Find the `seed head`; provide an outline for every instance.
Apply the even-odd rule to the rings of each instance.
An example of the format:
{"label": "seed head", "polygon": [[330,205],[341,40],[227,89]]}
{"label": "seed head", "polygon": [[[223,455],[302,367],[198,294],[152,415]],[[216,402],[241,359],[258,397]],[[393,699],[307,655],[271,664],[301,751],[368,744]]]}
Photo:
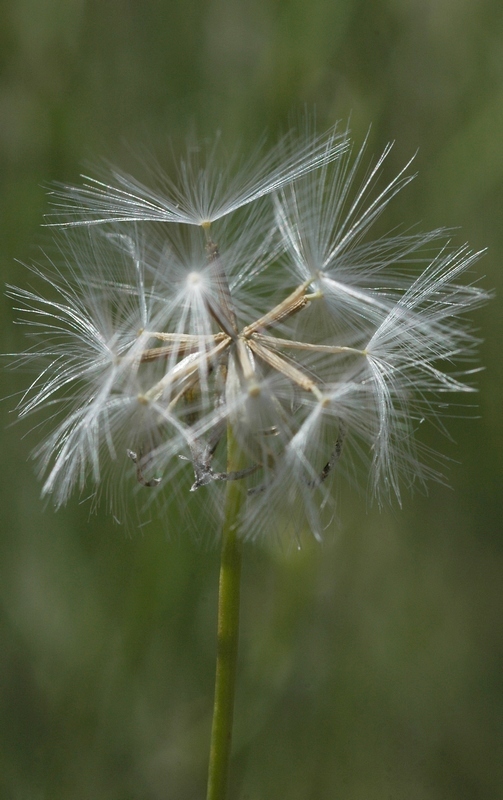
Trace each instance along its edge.
{"label": "seed head", "polygon": [[[217,148],[209,149],[207,163],[191,148],[173,181],[162,175],[160,190],[147,188],[115,170],[110,183],[89,179],[83,187],[56,189],[58,219],[64,218],[57,257],[31,270],[49,291],[11,288],[35,343],[18,360],[36,363],[37,375],[18,403],[21,417],[49,408],[50,433],[36,451],[44,481],[43,490],[61,506],[76,486],[83,493],[91,483],[96,497],[104,484],[135,488],[145,503],[177,503],[190,516],[194,494],[202,499],[205,512],[220,519],[223,493],[227,481],[241,481],[248,492],[240,524],[243,537],[252,538],[284,529],[297,535],[308,529],[319,539],[333,504],[334,484],[354,461],[368,462],[370,491],[379,501],[438,475],[415,440],[415,428],[425,417],[438,418],[438,398],[453,392],[474,391],[453,363],[472,359],[477,342],[463,316],[489,298],[475,282],[460,282],[481,254],[450,246],[446,231],[398,232],[372,239],[371,228],[398,192],[412,180],[408,164],[391,183],[382,185],[382,167],[390,148],[360,177],[365,146],[353,158],[348,137],[335,129],[322,136],[287,137],[269,154],[240,163],[235,157],[219,164]],[[245,462],[241,470],[228,471],[225,446],[228,430],[239,443]]]}

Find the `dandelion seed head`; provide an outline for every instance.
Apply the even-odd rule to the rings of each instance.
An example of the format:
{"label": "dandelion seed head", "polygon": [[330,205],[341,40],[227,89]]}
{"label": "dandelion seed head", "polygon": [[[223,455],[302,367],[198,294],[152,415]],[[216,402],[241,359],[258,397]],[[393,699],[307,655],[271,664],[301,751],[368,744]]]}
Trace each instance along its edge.
{"label": "dandelion seed head", "polygon": [[[109,180],[89,179],[80,187],[55,189],[55,220],[62,226],[57,255],[30,270],[40,288],[10,288],[31,342],[15,363],[34,370],[34,376],[17,405],[21,418],[45,412],[48,433],[35,452],[45,494],[62,506],[75,489],[84,496],[105,494],[116,517],[117,497],[132,495],[152,515],[156,508],[177,507],[189,529],[202,512],[220,528],[228,481],[240,481],[246,493],[238,529],[245,539],[284,532],[298,541],[307,530],[318,540],[332,518],[341,477],[356,474],[356,464],[366,465],[370,493],[381,503],[431,479],[441,479],[438,461],[417,439],[417,428],[428,418],[442,431],[440,396],[474,391],[469,379],[478,342],[465,315],[488,300],[489,294],[465,277],[483,253],[450,245],[449,231],[395,231],[373,239],[372,227],[412,178],[410,162],[387,184],[382,171],[391,146],[365,168],[365,145],[354,154],[348,133],[335,128],[322,136],[308,130],[290,133],[273,150],[253,153],[249,159],[222,158],[221,142],[205,148],[190,146],[172,178],[158,172],[151,188],[114,169]],[[234,471],[227,466],[227,435],[238,441],[244,464]]]}

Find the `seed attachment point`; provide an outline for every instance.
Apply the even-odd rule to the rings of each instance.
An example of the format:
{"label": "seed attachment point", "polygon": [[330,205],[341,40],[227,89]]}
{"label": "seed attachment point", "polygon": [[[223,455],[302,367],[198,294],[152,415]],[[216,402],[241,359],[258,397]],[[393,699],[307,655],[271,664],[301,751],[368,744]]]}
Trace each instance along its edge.
{"label": "seed attachment point", "polygon": [[133,451],[128,449],[126,452],[128,457],[131,459],[136,466],[136,475],[138,482],[142,485],[146,487],[153,488],[159,485],[162,480],[159,478],[153,478],[149,480],[146,479],[143,473],[143,466],[141,462],[141,454],[139,455]]}

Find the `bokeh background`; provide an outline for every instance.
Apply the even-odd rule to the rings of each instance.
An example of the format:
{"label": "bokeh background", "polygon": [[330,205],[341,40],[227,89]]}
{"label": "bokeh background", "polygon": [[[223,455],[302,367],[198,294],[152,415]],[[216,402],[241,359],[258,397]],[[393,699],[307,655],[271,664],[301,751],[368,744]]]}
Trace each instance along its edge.
{"label": "bokeh background", "polygon": [[[222,134],[247,149],[265,129],[272,135],[286,127],[289,113],[316,109],[320,129],[347,117],[358,141],[372,124],[368,152],[377,154],[389,140],[397,140],[387,168],[391,177],[417,149],[418,178],[388,210],[385,225],[460,226],[458,240],[489,251],[477,268],[497,297],[475,317],[484,338],[477,410],[449,423],[452,442],[423,433],[450,458],[449,487],[432,485],[427,496],[406,497],[402,508],[380,513],[348,489],[341,499],[339,524],[327,533],[327,544],[288,553],[248,546],[245,556],[239,680],[230,798],[237,800],[496,800],[503,796],[502,387],[503,299],[503,4],[495,0],[273,0],[5,0],[0,7],[0,268],[3,281],[23,284],[27,276],[17,260],[32,261],[49,233],[39,227],[49,206],[43,186],[54,180],[76,182],[83,163],[104,157],[133,170],[133,153],[142,148],[162,154],[182,147],[188,129]],[[0,797],[11,800],[198,800],[204,797],[214,669],[218,554],[180,538],[168,540],[162,519],[137,532],[117,527],[105,513],[91,517],[77,499],[57,513],[43,505],[29,456],[38,434],[13,423],[13,399],[1,403],[0,498]],[[9,301],[1,299],[2,352],[12,352],[24,346]],[[27,378],[2,370],[2,397],[17,391]]]}

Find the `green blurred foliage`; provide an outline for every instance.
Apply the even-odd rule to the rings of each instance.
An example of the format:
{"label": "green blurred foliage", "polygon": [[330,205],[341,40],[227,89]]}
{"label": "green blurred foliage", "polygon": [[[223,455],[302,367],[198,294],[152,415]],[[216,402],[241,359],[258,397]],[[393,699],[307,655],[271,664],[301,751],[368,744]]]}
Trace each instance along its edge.
{"label": "green blurred foliage", "polygon": [[[453,441],[442,440],[434,429],[423,436],[450,457],[449,488],[435,484],[427,497],[406,498],[404,508],[380,513],[347,489],[341,498],[338,523],[327,535],[328,545],[285,553],[248,547],[245,554],[239,683],[230,797],[239,800],[495,800],[503,796],[502,589],[502,409],[503,101],[503,6],[495,0],[204,0],[124,2],[117,0],[5,0],[0,9],[0,267],[4,281],[23,284],[27,276],[17,260],[30,261],[49,234],[39,227],[48,206],[43,187],[53,180],[76,182],[83,163],[105,157],[133,171],[136,151],[177,152],[191,128],[205,134],[219,129],[229,141],[250,145],[264,131],[285,130],[290,113],[316,108],[320,128],[349,117],[357,141],[372,123],[369,151],[378,153],[388,140],[397,140],[389,163],[390,177],[416,150],[420,176],[387,213],[385,225],[462,226],[457,239],[490,249],[477,269],[498,297],[477,315],[484,339],[478,410],[448,421]],[[123,532],[104,512],[91,516],[77,498],[59,513],[43,506],[29,456],[38,432],[12,423],[14,398],[2,402],[0,582],[0,796],[13,800],[184,800],[203,798],[213,689],[218,555],[181,538],[169,542],[160,519],[138,532]],[[2,350],[7,353],[23,347],[10,304],[2,298]],[[1,395],[13,395],[28,377],[3,371]]]}

